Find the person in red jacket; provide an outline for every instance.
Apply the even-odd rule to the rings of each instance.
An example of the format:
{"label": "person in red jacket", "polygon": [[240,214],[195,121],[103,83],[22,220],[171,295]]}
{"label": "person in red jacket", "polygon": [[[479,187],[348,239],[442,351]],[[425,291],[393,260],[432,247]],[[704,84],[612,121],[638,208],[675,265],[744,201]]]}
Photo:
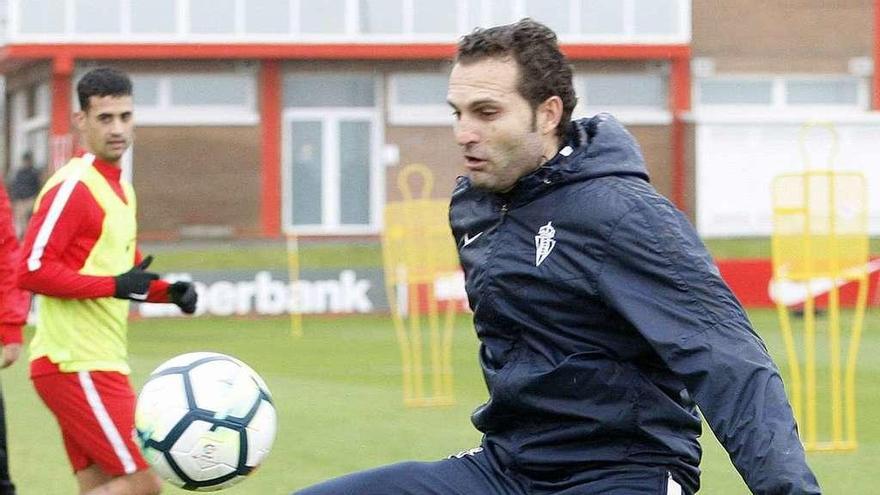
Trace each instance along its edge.
{"label": "person in red jacket", "polygon": [[81,110],[74,115],[84,148],[48,180],[36,201],[35,210],[25,234],[19,268],[19,287],[38,293],[36,333],[29,347],[31,380],[38,393],[58,421],[66,450],[82,495],[151,495],[161,492],[161,480],[150,469],[133,437],[135,394],[128,380],[127,323],[130,301],[175,303],[186,314],[195,312],[197,296],[192,283],[160,281],[159,276],[146,270],[152,257],[142,258],[137,245],[136,198],[131,184],[123,178],[119,161],[132,142],[134,125],[132,87],[129,77],[116,69],[100,68],[87,72],[76,85]]}
{"label": "person in red jacket", "polygon": [[[22,347],[22,328],[26,321],[31,296],[26,292],[19,289],[16,282],[16,266],[19,254],[19,247],[14,225],[14,220],[9,199],[4,188],[0,187],[0,344],[3,348],[0,352],[0,367],[7,368],[18,360]],[[0,495],[13,495],[17,492],[9,474],[5,413],[5,407],[0,393]]]}

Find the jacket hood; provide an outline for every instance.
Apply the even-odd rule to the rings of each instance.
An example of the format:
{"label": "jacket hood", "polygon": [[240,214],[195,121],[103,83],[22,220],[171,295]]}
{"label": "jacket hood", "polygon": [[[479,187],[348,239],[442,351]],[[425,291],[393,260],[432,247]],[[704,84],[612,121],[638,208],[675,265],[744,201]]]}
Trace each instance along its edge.
{"label": "jacket hood", "polygon": [[626,175],[639,177],[647,181],[649,177],[640,148],[635,139],[613,116],[607,113],[600,113],[593,117],[572,121],[569,131],[567,143],[556,156],[542,167],[552,169],[557,177],[563,181],[576,181],[612,175]]}

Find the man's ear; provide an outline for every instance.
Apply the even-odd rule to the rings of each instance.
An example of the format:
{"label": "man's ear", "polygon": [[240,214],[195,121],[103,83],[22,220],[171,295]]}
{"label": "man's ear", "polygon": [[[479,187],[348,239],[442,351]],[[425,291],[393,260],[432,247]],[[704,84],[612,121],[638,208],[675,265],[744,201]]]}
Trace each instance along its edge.
{"label": "man's ear", "polygon": [[563,103],[559,96],[554,95],[542,102],[538,108],[538,129],[543,135],[555,133],[561,119],[563,110]]}
{"label": "man's ear", "polygon": [[85,111],[78,111],[73,113],[73,122],[76,127],[79,131],[83,131],[85,127],[86,117]]}

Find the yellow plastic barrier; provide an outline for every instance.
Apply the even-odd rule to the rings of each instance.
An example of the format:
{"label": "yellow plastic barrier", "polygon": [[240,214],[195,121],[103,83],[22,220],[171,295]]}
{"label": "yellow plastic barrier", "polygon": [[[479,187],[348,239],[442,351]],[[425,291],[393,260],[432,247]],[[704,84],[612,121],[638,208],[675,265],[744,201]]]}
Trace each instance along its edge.
{"label": "yellow plastic barrier", "polygon": [[[452,357],[453,330],[456,305],[453,301],[440,301],[436,285],[440,279],[456,276],[459,272],[459,261],[448,223],[448,201],[429,199],[433,183],[432,174],[426,166],[419,164],[405,166],[398,176],[398,183],[404,197],[402,201],[388,203],[384,209],[385,227],[382,238],[386,290],[401,354],[404,404],[409,407],[427,407],[454,404]],[[419,197],[413,197],[411,184],[413,180],[422,182]]]}
{"label": "yellow plastic barrier", "polygon": [[[780,282],[797,285],[804,291],[800,303],[795,305],[776,294],[776,304],[789,366],[791,401],[806,450],[834,451],[856,449],[856,367],[868,291],[868,267],[867,190],[865,178],[861,173],[836,171],[831,168],[836,154],[837,134],[830,124],[808,123],[801,130],[801,148],[807,169],[803,172],[780,175],[773,182],[773,214],[774,228],[771,242],[774,285],[778,287]],[[805,145],[807,133],[820,125],[833,136],[828,169],[812,169]],[[842,322],[840,307],[840,287],[853,282],[857,284],[856,304],[848,325]],[[792,319],[793,310],[803,311],[802,333],[797,336]],[[817,300],[827,298],[827,318],[817,314]],[[826,334],[824,347],[816,335],[823,330]],[[819,378],[819,368],[827,368],[827,378]],[[828,420],[820,420],[826,411]],[[817,319],[825,324],[817,327]]]}

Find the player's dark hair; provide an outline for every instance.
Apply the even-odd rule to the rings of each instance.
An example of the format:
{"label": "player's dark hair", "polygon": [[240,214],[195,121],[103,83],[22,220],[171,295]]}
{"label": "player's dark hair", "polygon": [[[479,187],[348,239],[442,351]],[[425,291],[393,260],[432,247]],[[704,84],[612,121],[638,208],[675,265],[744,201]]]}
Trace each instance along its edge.
{"label": "player's dark hair", "polygon": [[101,67],[89,71],[80,79],[77,85],[77,93],[81,111],[87,111],[89,107],[89,97],[96,96],[100,97],[107,96],[119,97],[132,95],[132,83],[128,75],[121,71],[113,68],[105,67]]}
{"label": "player's dark hair", "polygon": [[487,28],[478,28],[460,39],[455,62],[465,64],[476,62],[489,58],[504,58],[511,57],[519,67],[518,91],[529,103],[534,110],[549,97],[558,96],[562,99],[563,109],[561,119],[556,129],[557,136],[564,135],[577,101],[573,84],[572,68],[559,47],[556,35],[550,28],[529,18],[525,18],[515,23]]}

